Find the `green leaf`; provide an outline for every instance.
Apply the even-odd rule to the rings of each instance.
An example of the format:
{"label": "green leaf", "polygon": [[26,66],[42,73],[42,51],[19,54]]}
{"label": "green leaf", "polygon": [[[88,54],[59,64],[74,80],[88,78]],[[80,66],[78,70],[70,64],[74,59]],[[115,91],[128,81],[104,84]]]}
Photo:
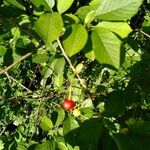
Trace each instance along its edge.
{"label": "green leaf", "polygon": [[57,59],[54,67],[54,72],[58,75],[63,75],[65,64],[65,60],[62,56],[62,58]]}
{"label": "green leaf", "polygon": [[84,22],[87,26],[88,25],[95,19],[95,15],[96,11],[90,11],[86,16]]}
{"label": "green leaf", "polygon": [[2,140],[0,140],[0,150],[3,150],[4,148],[4,144]]}
{"label": "green leaf", "polygon": [[61,108],[59,108],[55,111],[57,111],[58,115],[55,125],[58,126],[62,123],[65,117],[65,111]]}
{"label": "green leaf", "polygon": [[127,105],[127,101],[126,99],[125,92],[123,91],[113,91],[115,92],[111,92],[107,97],[107,99],[105,103],[105,109],[104,113],[108,115],[108,116],[112,116],[116,115],[120,113],[121,114],[125,109]]}
{"label": "green leaf", "polygon": [[41,144],[36,145],[34,149],[35,150],[54,150],[55,148],[55,143],[54,142],[50,142],[46,141],[47,142],[44,142]]}
{"label": "green leaf", "polygon": [[133,126],[132,125],[130,129],[133,134],[143,136],[150,136],[150,121],[138,120]]}
{"label": "green leaf", "polygon": [[32,59],[33,61],[33,62],[41,64],[42,63],[44,63],[48,61],[49,59],[49,57],[47,53],[45,52],[41,52],[36,54],[35,54]]}
{"label": "green leaf", "polygon": [[88,4],[91,6],[100,6],[100,4],[105,0],[93,0]]}
{"label": "green leaf", "polygon": [[25,48],[25,46],[26,46],[32,41],[30,39],[25,36],[21,36],[17,39],[15,47],[16,46],[18,48]]}
{"label": "green leaf", "polygon": [[79,126],[78,122],[74,119],[74,117],[69,116],[65,121],[63,127],[63,134],[65,135],[71,131],[79,127]]}
{"label": "green leaf", "polygon": [[81,108],[88,107],[93,108],[94,107],[93,104],[92,100],[89,98],[83,101],[82,102]]}
{"label": "green leaf", "polygon": [[103,64],[107,64],[112,66],[118,69],[119,69],[120,63],[120,56],[121,42],[115,34],[109,31],[98,28],[95,28],[92,33],[93,49],[95,53],[95,56],[98,61]]}
{"label": "green leaf", "polygon": [[6,52],[6,47],[2,45],[0,45],[0,57],[4,55]]}
{"label": "green leaf", "polygon": [[145,150],[149,149],[150,145],[150,139],[146,137],[142,136],[140,136],[129,134],[130,135],[122,134],[117,134],[115,135],[114,133],[113,138],[114,138],[119,150],[131,150],[132,148],[138,150]]}
{"label": "green leaf", "polygon": [[93,49],[92,45],[93,47],[92,42],[91,36],[89,36],[87,42],[82,51],[84,52],[85,56],[89,59],[94,60],[95,58],[95,54],[93,50]]}
{"label": "green leaf", "polygon": [[84,107],[80,109],[81,112],[85,117],[90,118],[94,115],[93,109],[90,107]]}
{"label": "green leaf", "polygon": [[19,27],[13,27],[11,30],[11,34],[12,34],[14,38],[19,38],[20,36],[20,31]]}
{"label": "green leaf", "polygon": [[43,116],[40,123],[40,127],[45,131],[50,131],[53,127],[53,123],[52,122],[48,117],[44,116],[44,118]]}
{"label": "green leaf", "polygon": [[118,149],[123,150],[130,150],[130,148],[134,146],[131,142],[128,136],[124,134],[117,134],[115,135],[114,133],[114,138],[116,143],[118,147]]}
{"label": "green leaf", "polygon": [[62,86],[64,79],[63,75],[56,75],[54,78],[54,87],[59,88]]}
{"label": "green leaf", "polygon": [[42,76],[45,78],[47,78],[51,76],[54,70],[55,65],[57,61],[57,59],[52,59],[52,61],[50,61],[47,65],[43,67],[42,72]]}
{"label": "green leaf", "polygon": [[103,29],[104,29],[108,30],[117,34],[121,37],[123,38],[127,37],[130,32],[131,34],[132,29],[131,28],[128,24],[129,23],[123,22],[110,22],[102,21],[104,22],[100,22],[96,27]]}
{"label": "green leaf", "polygon": [[57,0],[57,8],[60,13],[62,13],[69,9],[72,4],[74,0]]}
{"label": "green leaf", "polygon": [[140,150],[148,150],[150,147],[150,138],[149,137],[132,135],[130,138],[130,143],[134,144],[135,149]]}
{"label": "green leaf", "polygon": [[46,13],[41,15],[39,19],[35,22],[35,27],[36,31],[41,37],[45,42],[47,47],[49,46],[51,42],[55,41],[59,36],[63,29],[63,23],[61,15],[59,13],[53,12],[55,13]]}
{"label": "green leaf", "polygon": [[58,145],[59,150],[68,150],[68,149],[64,143],[60,142],[57,143]]}
{"label": "green leaf", "polygon": [[19,142],[17,145],[17,150],[27,150],[26,145],[27,147],[27,143],[23,142]]}
{"label": "green leaf", "polygon": [[77,134],[78,139],[77,137],[78,143],[80,145],[84,145],[92,143],[99,140],[99,139],[102,135],[103,131],[103,125],[101,121],[97,119],[90,119],[85,121],[81,124],[81,125],[79,129],[78,136]]}
{"label": "green leaf", "polygon": [[76,14],[80,17],[78,18],[84,19],[85,19],[85,18],[89,12],[93,10],[92,7],[88,6],[82,6],[84,7],[80,7],[77,11]]}
{"label": "green leaf", "polygon": [[52,11],[53,5],[54,7],[55,1],[53,0],[29,0],[38,8],[44,7],[44,10],[48,11]]}
{"label": "green leaf", "polygon": [[68,32],[72,32],[68,34],[70,35],[65,39],[64,38],[63,44],[67,54],[70,56],[72,56],[77,53],[83,48],[87,41],[88,35],[86,29],[80,24],[74,24],[71,26],[71,30],[70,28],[65,32],[67,32],[66,35]]}
{"label": "green leaf", "polygon": [[144,0],[130,0],[126,1],[114,0],[104,0],[97,10],[97,11],[96,15],[98,19],[107,20],[125,20],[129,19],[133,16],[135,15],[143,1]]}
{"label": "green leaf", "polygon": [[20,3],[15,0],[6,0],[7,2],[20,9],[24,10],[24,6],[20,4]]}
{"label": "green leaf", "polygon": [[72,14],[64,14],[63,17],[64,24],[66,27],[71,25],[69,24],[73,24],[81,22],[80,21],[78,17]]}

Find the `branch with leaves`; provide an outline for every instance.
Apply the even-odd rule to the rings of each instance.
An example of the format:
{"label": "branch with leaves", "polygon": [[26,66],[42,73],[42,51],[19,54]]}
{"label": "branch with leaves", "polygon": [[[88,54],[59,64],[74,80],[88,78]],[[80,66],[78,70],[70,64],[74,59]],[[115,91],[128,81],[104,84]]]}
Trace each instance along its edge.
{"label": "branch with leaves", "polygon": [[59,39],[57,39],[57,42],[61,50],[63,55],[66,59],[70,67],[74,73],[77,77],[80,82],[80,83],[82,86],[82,87],[86,89],[86,86],[83,80],[80,76],[76,71],[74,67],[71,62],[71,61],[67,55]]}

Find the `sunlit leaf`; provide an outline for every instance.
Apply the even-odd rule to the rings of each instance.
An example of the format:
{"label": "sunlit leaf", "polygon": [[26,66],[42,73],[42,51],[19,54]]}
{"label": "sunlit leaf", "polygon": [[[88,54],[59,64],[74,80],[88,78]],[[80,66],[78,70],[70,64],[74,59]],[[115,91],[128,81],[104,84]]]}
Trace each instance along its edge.
{"label": "sunlit leaf", "polygon": [[[80,24],[74,24],[71,26],[72,27],[67,30],[68,32],[66,33],[68,36],[64,39],[63,44],[67,54],[70,56],[72,56],[80,51],[84,46],[86,44],[88,35],[86,29]],[[69,34],[68,33],[69,31]]]}
{"label": "sunlit leaf", "polygon": [[52,122],[48,117],[44,116],[44,118],[43,116],[40,123],[40,127],[45,131],[48,131],[52,129],[53,127],[53,123]]}
{"label": "sunlit leaf", "polygon": [[72,4],[74,0],[57,0],[57,8],[60,13],[62,13],[69,9]]}
{"label": "sunlit leaf", "polygon": [[128,23],[124,22],[110,22],[102,21],[104,22],[100,22],[97,26],[99,28],[106,29],[113,32],[117,34],[121,37],[123,38],[127,37],[129,33],[131,33],[132,30]]}
{"label": "sunlit leaf", "polygon": [[118,69],[120,65],[120,56],[121,42],[117,37],[116,35],[111,32],[107,30],[104,30],[99,28],[95,28],[92,33],[93,49],[95,53],[95,56],[98,61],[103,64],[111,65],[116,68]]}
{"label": "sunlit leaf", "polygon": [[96,14],[97,18],[104,20],[125,20],[129,19],[134,15],[135,15],[138,10],[139,6],[142,4],[143,0],[135,0],[121,1],[120,3],[120,0],[104,0],[97,10],[97,13]]}
{"label": "sunlit leaf", "polygon": [[46,11],[52,11],[53,5],[54,7],[55,1],[53,0],[30,0],[36,7],[41,8],[43,7]]}
{"label": "sunlit leaf", "polygon": [[63,22],[60,14],[55,12],[56,13],[48,13],[42,14],[38,20],[38,21],[35,22],[35,27],[36,31],[41,37],[45,42],[47,47],[48,46],[49,46],[51,42],[55,41],[59,36],[63,29]]}

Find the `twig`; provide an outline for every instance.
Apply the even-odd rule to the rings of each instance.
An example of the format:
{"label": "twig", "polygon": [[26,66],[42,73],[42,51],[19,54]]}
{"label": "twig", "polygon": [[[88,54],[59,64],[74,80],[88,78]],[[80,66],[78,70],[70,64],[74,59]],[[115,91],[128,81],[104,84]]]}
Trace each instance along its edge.
{"label": "twig", "polygon": [[19,59],[12,64],[6,68],[0,71],[0,75],[3,74],[12,68],[18,63],[30,56],[32,55],[32,52],[30,52],[24,55]]}
{"label": "twig", "polygon": [[145,36],[149,38],[150,38],[150,35],[141,30],[136,30]]}
{"label": "twig", "polygon": [[31,90],[27,88],[18,81],[11,76],[6,72],[5,74],[6,74],[8,79],[10,80],[10,79],[19,84],[19,86],[20,86],[24,89],[30,92],[33,92]]}
{"label": "twig", "polygon": [[67,55],[59,39],[57,39],[57,42],[62,52],[62,53],[66,59],[68,63],[70,66],[70,67],[74,73],[77,77],[80,82],[80,83],[82,86],[82,87],[86,89],[86,86],[80,76],[75,70],[74,66],[72,65],[71,61]]}
{"label": "twig", "polygon": [[7,77],[9,81],[10,83],[11,81],[11,80],[7,72],[5,72],[5,74]]}

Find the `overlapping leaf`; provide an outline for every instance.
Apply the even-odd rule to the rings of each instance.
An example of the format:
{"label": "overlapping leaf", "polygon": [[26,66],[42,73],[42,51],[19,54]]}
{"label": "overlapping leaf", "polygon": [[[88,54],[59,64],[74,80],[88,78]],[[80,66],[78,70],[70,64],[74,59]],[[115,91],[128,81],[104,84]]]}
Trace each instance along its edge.
{"label": "overlapping leaf", "polygon": [[126,1],[122,0],[124,1],[116,0],[104,0],[97,10],[96,17],[97,15],[97,18],[104,20],[125,20],[129,19],[134,15],[135,15],[138,10],[139,6],[142,4],[143,0],[130,0]]}

